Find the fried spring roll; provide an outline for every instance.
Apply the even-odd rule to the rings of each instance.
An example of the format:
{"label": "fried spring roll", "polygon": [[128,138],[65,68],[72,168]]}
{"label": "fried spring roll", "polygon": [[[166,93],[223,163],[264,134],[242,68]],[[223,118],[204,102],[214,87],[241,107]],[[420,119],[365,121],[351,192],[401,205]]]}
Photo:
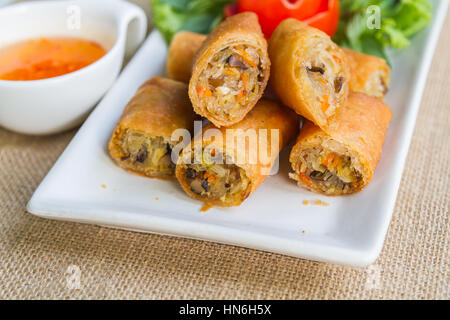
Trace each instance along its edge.
{"label": "fried spring roll", "polygon": [[[382,99],[389,89],[390,81],[390,68],[384,59],[374,56],[365,54],[346,48],[341,48],[344,52],[350,73],[349,88],[352,91],[365,93],[377,98]],[[170,78],[184,82],[189,82],[191,74],[193,61],[195,54],[200,48],[206,37],[206,35],[185,31],[181,31],[175,35],[170,45],[167,63],[167,73]]]}
{"label": "fried spring roll", "polygon": [[309,121],[305,123],[290,154],[290,163],[295,173],[291,173],[290,177],[298,182],[298,184],[310,190],[328,195],[342,195],[354,193],[364,188],[370,181],[381,155],[387,129],[392,117],[392,110],[380,100],[361,93],[351,92],[346,103],[339,114],[330,126],[330,130],[328,134]]}
{"label": "fried spring roll", "polygon": [[[203,201],[206,205],[227,207],[240,205],[248,196],[254,192],[267,176],[275,162],[280,150],[297,134],[299,126],[299,118],[294,112],[275,102],[262,99],[257,104],[253,110],[239,123],[227,128],[217,128],[211,124],[203,128],[200,143],[201,155],[195,154],[196,138],[184,150],[178,161],[176,169],[176,176],[182,187],[190,197]],[[223,139],[207,136],[209,129],[219,131]],[[200,160],[194,162],[195,157]]]}
{"label": "fried spring roll", "polygon": [[385,60],[381,58],[354,51],[346,48],[342,48],[346,56],[351,76],[349,87],[351,91],[361,92],[379,99],[382,99],[388,91],[390,83],[390,69]]}
{"label": "fried spring roll", "polygon": [[166,67],[167,76],[172,79],[188,83],[190,79],[192,70],[192,66],[195,55],[201,47],[207,36],[202,34],[195,33],[187,31],[179,31],[172,39],[168,52]]}
{"label": "fried spring roll", "polygon": [[175,164],[171,161],[171,152],[173,147],[179,141],[171,141],[171,135],[174,130],[180,128],[191,130],[193,125],[194,113],[187,92],[187,85],[170,79],[155,77],[144,83],[129,102],[125,108],[119,122],[114,131],[109,143],[109,150],[111,156],[119,166],[125,169],[151,177],[166,178],[174,177]]}
{"label": "fried spring roll", "polygon": [[295,19],[287,19],[280,23],[272,35],[269,42],[269,54],[272,65],[270,84],[283,103],[298,113],[322,128],[326,128],[329,119],[333,117],[344,102],[348,94],[349,74],[344,53],[326,34]]}
{"label": "fried spring roll", "polygon": [[223,126],[228,126],[241,121],[261,97],[268,81],[270,64],[267,49],[267,43],[261,30],[256,13],[245,12],[228,18],[223,22],[209,35],[197,54],[192,69],[192,76],[189,83],[189,93],[195,112],[205,117],[218,127]]}

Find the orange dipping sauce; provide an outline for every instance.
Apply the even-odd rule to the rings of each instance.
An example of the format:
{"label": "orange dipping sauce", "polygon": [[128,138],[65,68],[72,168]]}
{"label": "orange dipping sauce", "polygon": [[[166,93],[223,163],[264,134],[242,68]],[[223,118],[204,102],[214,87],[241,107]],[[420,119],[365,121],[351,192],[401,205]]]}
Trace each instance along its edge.
{"label": "orange dipping sauce", "polygon": [[17,43],[0,49],[0,80],[20,81],[45,79],[59,76],[70,73],[83,68],[93,63],[105,55],[106,51],[103,47],[95,42],[78,38],[42,38],[38,39],[33,39]]}

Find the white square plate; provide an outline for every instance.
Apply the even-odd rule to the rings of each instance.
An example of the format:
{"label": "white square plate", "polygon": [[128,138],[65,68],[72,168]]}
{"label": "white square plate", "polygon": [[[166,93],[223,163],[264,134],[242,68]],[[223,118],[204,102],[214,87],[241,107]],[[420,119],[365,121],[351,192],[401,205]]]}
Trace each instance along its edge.
{"label": "white square plate", "polygon": [[[189,198],[175,182],[150,179],[131,174],[116,166],[107,154],[107,143],[124,107],[139,85],[152,76],[163,74],[167,49],[159,33],[153,32],[123,72],[117,81],[84,124],[38,188],[28,204],[28,211],[41,217],[82,222],[138,231],[173,235],[212,241],[274,252],[303,258],[356,266],[364,266],[373,262],[380,253],[392,213],[426,78],[440,30],[447,11],[448,1],[435,1],[433,20],[428,29],[415,37],[412,46],[398,54],[393,61],[392,86],[386,100],[393,110],[395,115],[388,132],[381,160],[372,181],[366,189],[355,195],[344,197],[326,197],[317,195],[299,188],[288,176],[287,151],[282,152],[279,174],[268,178],[253,195],[239,207],[225,209],[215,208],[205,212],[199,212],[202,204]],[[316,198],[329,203],[328,207],[302,204],[303,200],[315,200]]]}

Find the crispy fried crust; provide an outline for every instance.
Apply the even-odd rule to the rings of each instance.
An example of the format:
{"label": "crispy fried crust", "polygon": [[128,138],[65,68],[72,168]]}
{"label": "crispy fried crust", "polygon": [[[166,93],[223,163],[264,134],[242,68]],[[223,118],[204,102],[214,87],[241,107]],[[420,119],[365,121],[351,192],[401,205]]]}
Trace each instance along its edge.
{"label": "crispy fried crust", "polygon": [[[125,108],[121,117],[113,133],[109,143],[109,148],[110,154],[117,164],[127,170],[136,171],[132,164],[121,160],[125,155],[121,150],[122,138],[128,129],[144,133],[149,136],[154,137],[161,137],[169,143],[177,143],[177,141],[171,141],[172,132],[176,129],[181,128],[191,130],[193,126],[194,114],[187,92],[187,85],[183,83],[169,79],[158,77],[154,77],[142,84]],[[152,173],[144,172],[149,176],[159,176]]]}
{"label": "crispy fried crust", "polygon": [[[228,18],[217,27],[207,38],[196,55],[193,65],[192,72],[192,76],[189,83],[189,96],[192,102],[195,112],[205,117],[217,126],[229,126],[242,120],[249,111],[254,107],[256,103],[261,97],[269,79],[270,65],[267,49],[267,43],[261,30],[256,13],[245,12]],[[197,91],[199,80],[203,71],[207,69],[208,64],[218,52],[231,46],[242,45],[250,46],[256,49],[258,53],[261,63],[257,66],[261,68],[262,84],[257,94],[247,100],[244,106],[238,109],[231,120],[227,115],[216,115],[208,111]]]}
{"label": "crispy fried crust", "polygon": [[173,38],[169,48],[167,59],[166,68],[167,76],[172,79],[187,83],[189,82],[191,76],[193,60],[194,60],[196,54],[205,40],[207,36],[202,34],[195,33],[187,31],[179,31]]}
{"label": "crispy fried crust", "polygon": [[[225,156],[236,160],[237,150],[237,142],[231,146],[227,144],[227,141],[232,141],[243,133],[236,130],[241,129],[244,133],[249,129],[256,130],[258,137],[258,144],[253,144],[247,143],[245,147],[246,154],[251,154],[251,150],[266,150],[270,158],[265,161],[259,159],[254,163],[249,163],[248,159],[243,163],[234,163],[244,170],[246,175],[250,181],[248,188],[241,193],[240,197],[232,201],[226,202],[208,199],[197,194],[191,190],[186,175],[187,166],[183,163],[188,153],[187,148],[194,149],[194,142],[185,149],[177,164],[176,171],[176,176],[185,192],[191,197],[204,202],[208,205],[228,207],[240,205],[245,199],[255,191],[268,175],[278,155],[278,152],[270,152],[271,138],[271,129],[279,129],[279,148],[280,150],[297,134],[299,126],[299,117],[289,109],[276,102],[261,99],[257,104],[253,110],[240,122],[230,127],[218,129],[211,124],[203,128],[203,147],[212,144],[216,150],[224,150]],[[217,129],[222,133],[223,141],[212,141],[205,138],[204,133],[209,129]],[[267,129],[267,139],[260,138],[260,129]],[[233,130],[227,132],[228,128]]]}
{"label": "crispy fried crust", "polygon": [[382,99],[388,91],[390,83],[390,68],[384,59],[354,51],[346,48],[342,48],[347,58],[347,62],[349,67],[351,78],[349,84],[350,90],[365,93],[378,99]]}
{"label": "crispy fried crust", "polygon": [[[359,191],[365,187],[371,180],[375,169],[379,161],[385,139],[385,135],[393,114],[390,108],[380,100],[361,93],[351,92],[345,105],[341,108],[339,113],[330,125],[328,133],[320,129],[319,127],[308,121],[304,125],[290,154],[290,161],[292,168],[298,176],[294,179],[302,186],[315,192],[324,193],[317,185],[313,182],[299,178],[300,158],[300,153],[306,149],[323,145],[325,141],[332,139],[340,144],[353,156],[357,159],[358,169],[362,175],[362,180],[359,185],[353,189],[353,193]],[[328,195],[339,195],[339,193],[326,193]]]}

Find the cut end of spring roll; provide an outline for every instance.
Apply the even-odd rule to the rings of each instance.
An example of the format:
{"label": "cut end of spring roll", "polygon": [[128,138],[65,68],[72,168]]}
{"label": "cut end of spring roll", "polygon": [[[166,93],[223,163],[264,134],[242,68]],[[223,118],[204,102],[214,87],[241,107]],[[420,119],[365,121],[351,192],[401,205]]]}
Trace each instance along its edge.
{"label": "cut end of spring roll", "polygon": [[[239,205],[254,192],[269,174],[278,156],[279,151],[298,133],[299,120],[295,113],[273,101],[261,100],[244,120],[228,128],[218,128],[211,124],[202,129],[203,138],[201,144],[201,154],[195,155],[195,140],[187,147],[183,151],[176,168],[176,176],[185,192],[191,197],[201,201],[210,206],[219,206],[226,207]],[[247,134],[251,135],[251,129],[258,135],[253,141],[249,138],[243,150],[239,148],[238,139]],[[218,130],[222,135],[223,139],[213,139],[205,135],[209,129]],[[250,153],[265,150],[267,155],[265,159],[259,152],[256,160],[252,163]],[[272,150],[272,142],[277,139],[279,150]],[[238,155],[247,155],[240,159]],[[262,131],[267,132],[267,136],[263,135]],[[272,133],[275,128],[278,133]],[[233,141],[232,146],[229,141]]]}
{"label": "cut end of spring roll", "polygon": [[171,158],[172,148],[179,142],[171,140],[172,132],[179,128],[191,130],[194,118],[194,114],[188,97],[186,84],[172,80],[157,77],[149,80],[141,86],[127,105],[114,131],[109,144],[110,155],[121,168],[151,177],[174,178],[175,165]]}
{"label": "cut end of spring roll", "polygon": [[322,128],[326,127],[330,118],[332,118],[345,101],[348,93],[349,74],[344,53],[330,38],[327,34],[315,28],[309,26],[295,19],[287,19],[280,23],[272,35],[269,42],[269,54],[271,61],[271,85],[283,103],[298,113]]}
{"label": "cut end of spring roll", "polygon": [[190,79],[192,71],[192,65],[196,54],[205,40],[207,36],[205,35],[187,31],[180,31],[174,35],[169,47],[166,66],[166,72],[168,77],[175,80],[188,83]]}
{"label": "cut end of spring roll", "polygon": [[388,91],[390,83],[390,68],[384,59],[378,57],[365,54],[350,49],[342,48],[346,56],[351,76],[349,86],[351,91],[361,92],[382,100]]}
{"label": "cut end of spring roll", "polygon": [[268,81],[270,64],[267,51],[267,43],[259,25],[257,15],[248,11],[228,18],[217,27],[208,37],[197,54],[192,71],[192,76],[189,83],[189,94],[195,111],[209,120],[217,126],[228,126],[241,121],[261,97]]}
{"label": "cut end of spring roll", "polygon": [[355,193],[363,189],[370,181],[380,158],[386,132],[392,117],[392,112],[389,107],[379,100],[361,93],[355,93],[351,92],[347,102],[330,127],[330,131],[327,133],[311,122],[306,121],[290,154],[290,162],[294,173],[289,174],[291,178],[297,181],[299,185],[312,191],[328,195],[343,195]]}
{"label": "cut end of spring roll", "polygon": [[184,188],[187,193],[192,197],[196,199],[201,200],[210,205],[221,206],[236,206],[243,202],[249,195],[251,191],[251,182],[244,169],[234,164],[192,164],[190,165],[177,167],[177,174],[180,176],[185,176],[185,184],[189,189]]}
{"label": "cut end of spring roll", "polygon": [[302,129],[303,133],[302,137],[308,135],[307,139],[301,138],[293,149],[290,156],[292,167],[295,172],[289,174],[290,178],[296,180],[298,184],[312,191],[329,195],[341,195],[353,193],[361,189],[367,182],[367,175],[359,159],[358,154],[354,152],[344,144],[332,138],[324,133],[321,129],[310,122],[306,121]]}

